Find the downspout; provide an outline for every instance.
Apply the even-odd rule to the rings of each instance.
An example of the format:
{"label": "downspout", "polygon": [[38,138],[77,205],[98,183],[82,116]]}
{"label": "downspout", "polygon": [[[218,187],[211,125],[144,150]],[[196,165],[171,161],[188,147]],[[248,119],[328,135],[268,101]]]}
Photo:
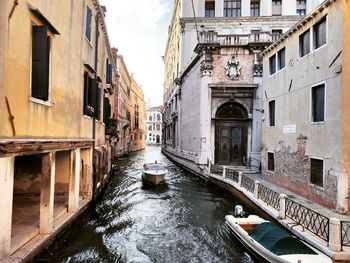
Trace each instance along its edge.
{"label": "downspout", "polygon": [[[95,75],[95,80],[97,86],[97,76],[98,56],[98,44],[99,30],[98,26],[99,22],[99,12],[97,12],[95,22],[96,26],[95,37],[95,60],[94,67],[96,72]],[[96,117],[94,113],[93,118],[93,159],[94,161],[96,143],[95,141],[96,137],[95,132],[96,134]],[[93,193],[94,195],[97,189],[96,186],[96,169],[97,171],[95,164],[93,166]]]}

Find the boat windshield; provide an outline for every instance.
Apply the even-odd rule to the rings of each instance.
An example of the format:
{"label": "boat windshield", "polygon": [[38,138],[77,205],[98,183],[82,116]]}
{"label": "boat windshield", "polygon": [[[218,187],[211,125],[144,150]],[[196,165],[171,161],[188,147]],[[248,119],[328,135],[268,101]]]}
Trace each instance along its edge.
{"label": "boat windshield", "polygon": [[263,246],[268,250],[277,255],[300,254],[318,254],[304,243],[284,229],[283,229],[275,224],[270,222],[265,222],[256,226],[253,231],[249,234],[253,239]]}
{"label": "boat windshield", "polygon": [[163,166],[161,163],[150,163],[148,164],[144,164],[143,166],[145,171],[146,170],[151,170],[156,171],[161,170],[165,170],[164,164]]}

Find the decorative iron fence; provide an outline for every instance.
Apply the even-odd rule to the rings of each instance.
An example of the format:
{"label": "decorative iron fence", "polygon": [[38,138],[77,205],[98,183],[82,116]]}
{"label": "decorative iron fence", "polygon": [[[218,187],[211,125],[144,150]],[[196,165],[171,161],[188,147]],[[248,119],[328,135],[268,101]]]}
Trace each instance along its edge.
{"label": "decorative iron fence", "polygon": [[326,217],[316,212],[311,210],[304,206],[300,204],[295,202],[288,198],[286,198],[286,216],[295,221],[299,225],[308,230],[322,239],[328,242],[329,240],[329,218]]}
{"label": "decorative iron fence", "polygon": [[342,250],[344,246],[349,247],[350,247],[350,221],[341,221],[341,248]]}
{"label": "decorative iron fence", "polygon": [[239,175],[238,171],[231,169],[226,169],[226,178],[235,182],[238,183],[239,179]]}
{"label": "decorative iron fence", "polygon": [[223,172],[223,167],[218,165],[211,165],[210,169],[210,173],[222,176]]}
{"label": "decorative iron fence", "polygon": [[262,200],[268,204],[269,205],[273,207],[277,210],[281,209],[280,208],[280,201],[279,203],[280,198],[280,194],[272,190],[261,184],[259,184],[258,189],[258,198]]}
{"label": "decorative iron fence", "polygon": [[242,178],[241,186],[249,191],[249,192],[254,193],[255,183],[256,182],[252,179],[248,177],[244,176]]}

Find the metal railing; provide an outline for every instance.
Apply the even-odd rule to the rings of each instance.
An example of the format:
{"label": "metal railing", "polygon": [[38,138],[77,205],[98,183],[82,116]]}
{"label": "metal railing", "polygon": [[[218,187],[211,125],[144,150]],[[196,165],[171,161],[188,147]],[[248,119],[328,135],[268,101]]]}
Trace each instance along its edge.
{"label": "metal railing", "polygon": [[241,186],[247,190],[252,193],[254,193],[255,183],[256,182],[252,179],[248,177],[244,176],[242,177]]}
{"label": "metal railing", "polygon": [[262,200],[269,205],[278,210],[280,209],[280,194],[272,190],[261,184],[259,184],[258,189],[258,198]]}
{"label": "metal railing", "polygon": [[210,167],[210,173],[222,176],[223,172],[223,167],[218,165],[213,165],[213,163]]}
{"label": "metal railing", "polygon": [[329,218],[326,217],[300,204],[295,202],[288,198],[286,198],[286,216],[296,222],[297,225],[299,225],[308,230],[319,237],[329,243]]}
{"label": "metal railing", "polygon": [[346,246],[346,247],[350,247],[350,221],[341,221],[341,249]]}
{"label": "metal railing", "polygon": [[226,169],[226,178],[233,181],[237,183],[239,182],[239,175],[238,171],[237,171],[233,169],[228,169],[230,168]]}

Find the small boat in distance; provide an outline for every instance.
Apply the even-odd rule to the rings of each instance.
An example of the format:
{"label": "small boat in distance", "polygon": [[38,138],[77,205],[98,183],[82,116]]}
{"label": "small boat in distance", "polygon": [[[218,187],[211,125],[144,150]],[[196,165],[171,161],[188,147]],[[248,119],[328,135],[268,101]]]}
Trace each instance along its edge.
{"label": "small boat in distance", "polygon": [[164,178],[166,173],[169,172],[165,169],[164,165],[155,161],[155,163],[147,163],[143,165],[143,172],[142,177],[144,181],[150,183],[154,185],[157,185],[163,182],[164,182]]}
{"label": "small boat in distance", "polygon": [[321,252],[294,236],[286,230],[274,223],[265,220],[255,215],[250,215],[245,218],[238,218],[235,210],[235,216],[231,215],[227,215],[225,218],[228,225],[237,238],[255,257],[264,262],[281,263],[307,263],[311,262],[324,263],[332,263],[332,260]]}

